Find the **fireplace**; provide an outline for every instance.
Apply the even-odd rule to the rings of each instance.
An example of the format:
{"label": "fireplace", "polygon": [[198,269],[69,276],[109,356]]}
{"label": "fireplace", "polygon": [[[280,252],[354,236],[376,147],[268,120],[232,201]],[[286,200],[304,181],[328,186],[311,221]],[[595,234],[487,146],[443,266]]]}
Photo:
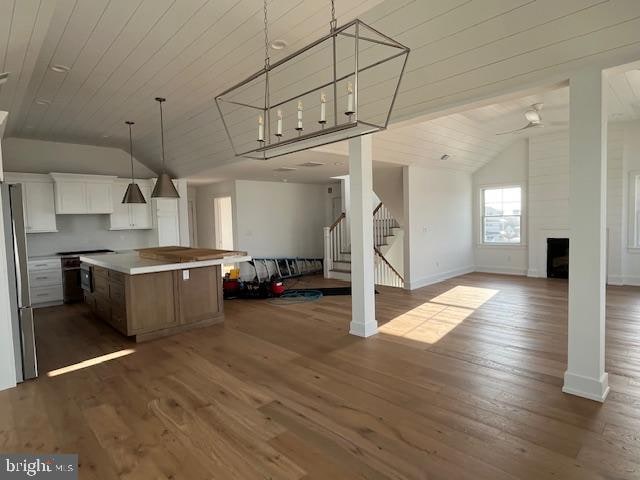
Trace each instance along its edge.
{"label": "fireplace", "polygon": [[562,278],[567,279],[569,275],[569,238],[547,238],[547,278]]}

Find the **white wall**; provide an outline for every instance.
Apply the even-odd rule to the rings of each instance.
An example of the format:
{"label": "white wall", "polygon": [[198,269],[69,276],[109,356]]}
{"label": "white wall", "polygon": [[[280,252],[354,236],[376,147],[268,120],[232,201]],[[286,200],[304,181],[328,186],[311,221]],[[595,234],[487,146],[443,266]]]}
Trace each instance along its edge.
{"label": "white wall", "polygon": [[196,187],[198,239],[199,246],[214,248],[214,218],[213,201],[215,197],[232,196],[234,235],[234,248],[246,251],[251,255],[257,257],[314,257],[321,258],[323,254],[323,228],[327,222],[331,198],[336,193],[328,194],[326,185],[237,180]]}
{"label": "white wall", "polygon": [[[480,189],[482,185],[522,183],[526,188],[524,247],[476,246],[475,253],[476,270],[502,273],[525,274],[534,277],[546,277],[546,239],[550,237],[569,237],[569,145],[568,130],[548,134],[531,137],[528,141],[528,153],[524,150],[527,140],[516,142],[474,174],[474,235],[478,241],[480,237]],[[628,179],[630,171],[640,170],[640,122],[610,124],[608,129],[607,176],[608,280],[610,284],[640,284],[640,252],[627,247],[627,231]]]}
{"label": "white wall", "polygon": [[[52,142],[18,138],[7,138],[2,141],[4,153],[5,171],[11,171],[29,173],[46,173],[55,172],[85,174],[112,175],[129,178],[131,174],[130,155],[121,149],[77,144]],[[136,178],[151,178],[156,176],[153,172],[134,158],[134,171]]]}
{"label": "white wall", "polygon": [[405,267],[404,271],[406,288],[413,289],[472,271],[474,267],[472,221],[472,178],[468,173],[442,169],[426,169],[412,165],[403,169],[403,182],[405,195],[404,208],[405,241],[404,245]]}
{"label": "white wall", "polygon": [[[0,227],[0,390],[16,386],[15,358],[14,356],[13,337],[11,319],[7,261],[6,256],[6,247],[4,235],[4,229]],[[0,139],[2,138],[6,124],[7,112],[0,111]],[[4,176],[2,147],[0,145],[0,181],[4,181]],[[3,225],[3,213],[0,207],[0,226]]]}
{"label": "white wall", "polygon": [[[215,229],[213,199],[217,197],[222,197],[229,196],[232,198],[233,218],[233,224],[237,226],[235,194],[235,181],[226,181],[204,186],[199,186],[195,188],[198,244],[199,248],[215,248]],[[234,226],[234,245],[237,244],[236,228]]]}
{"label": "white wall", "polygon": [[636,248],[629,248],[630,245],[628,237],[629,233],[629,221],[630,201],[629,194],[630,190],[629,185],[629,177],[631,172],[640,172],[640,121],[626,123],[624,127],[623,163],[622,174],[622,205],[623,209],[621,217],[621,240],[620,244],[621,256],[621,274],[623,283],[630,285],[640,285],[640,250]]}
{"label": "white wall", "polygon": [[403,172],[401,166],[387,164],[380,162],[374,162],[373,167],[373,190],[379,198],[389,210],[399,224],[403,226],[404,213],[403,192]]}
{"label": "white wall", "polygon": [[[527,139],[517,139],[490,162],[478,170],[473,175],[473,211],[474,243],[475,266],[477,271],[524,275],[527,270],[528,261],[527,254],[527,223],[526,209],[529,147]],[[521,224],[522,245],[504,246],[482,245],[481,214],[481,192],[483,187],[500,186],[507,185],[520,185],[523,190],[523,206],[525,210]]]}
{"label": "white wall", "polygon": [[325,185],[319,185],[238,180],[236,184],[236,216],[235,220],[236,230],[236,248],[243,250],[256,257],[306,257],[323,258],[323,228],[325,224],[325,214],[327,191]]}
{"label": "white wall", "polygon": [[145,230],[109,231],[109,215],[57,215],[58,233],[39,233],[27,235],[28,252],[29,256],[48,255],[63,251],[68,251],[101,248],[106,248],[114,250],[126,250],[147,247],[153,244],[153,230]]}

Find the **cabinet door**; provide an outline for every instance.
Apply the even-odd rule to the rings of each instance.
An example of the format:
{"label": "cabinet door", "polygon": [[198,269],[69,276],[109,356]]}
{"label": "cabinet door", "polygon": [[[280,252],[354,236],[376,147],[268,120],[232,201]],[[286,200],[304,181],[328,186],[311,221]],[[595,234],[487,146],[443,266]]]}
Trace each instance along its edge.
{"label": "cabinet door", "polygon": [[54,201],[54,188],[53,183],[35,182],[28,182],[23,184],[23,190],[25,206],[26,233],[57,232],[56,217]]}
{"label": "cabinet door", "polygon": [[122,201],[124,195],[128,184],[123,182],[118,182],[113,185],[112,195],[113,199],[113,212],[110,216],[110,229],[115,230],[129,229],[132,228],[132,223],[130,207],[128,204],[123,204]]}
{"label": "cabinet door", "polygon": [[61,214],[83,214],[87,212],[86,184],[81,182],[56,182],[55,189],[55,193],[56,213]]}
{"label": "cabinet door", "polygon": [[158,246],[176,246],[180,245],[179,240],[179,223],[177,214],[175,215],[168,215],[159,213],[157,217]]}
{"label": "cabinet door", "polygon": [[112,189],[113,185],[110,183],[100,183],[86,182],[86,193],[87,197],[88,213],[94,213],[109,214],[113,212],[113,200]]}
{"label": "cabinet door", "polygon": [[131,204],[130,206],[132,226],[137,229],[149,229],[153,228],[151,201],[151,187],[144,184],[139,184],[140,189],[147,203],[145,204]]}

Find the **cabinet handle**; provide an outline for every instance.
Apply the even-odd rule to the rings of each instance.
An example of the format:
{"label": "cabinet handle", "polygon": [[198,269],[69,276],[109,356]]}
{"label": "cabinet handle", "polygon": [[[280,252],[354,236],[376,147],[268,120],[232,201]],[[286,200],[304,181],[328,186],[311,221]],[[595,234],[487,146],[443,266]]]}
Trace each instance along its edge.
{"label": "cabinet handle", "polygon": [[42,297],[49,296],[49,294],[45,293],[41,293],[36,295],[38,297]]}
{"label": "cabinet handle", "polygon": [[49,278],[45,276],[39,276],[41,277],[36,277],[37,280],[43,280]]}

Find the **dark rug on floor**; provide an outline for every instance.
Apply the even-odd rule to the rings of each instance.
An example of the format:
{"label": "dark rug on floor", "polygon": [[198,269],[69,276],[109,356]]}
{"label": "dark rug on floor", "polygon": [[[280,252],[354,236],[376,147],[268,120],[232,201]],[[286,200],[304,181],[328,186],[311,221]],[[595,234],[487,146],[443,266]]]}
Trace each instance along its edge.
{"label": "dark rug on floor", "polygon": [[[334,287],[330,288],[319,288],[297,289],[294,290],[302,292],[309,291],[319,291],[325,296],[331,296],[344,295],[351,296],[351,287]],[[375,291],[376,294],[379,294],[379,291]]]}

